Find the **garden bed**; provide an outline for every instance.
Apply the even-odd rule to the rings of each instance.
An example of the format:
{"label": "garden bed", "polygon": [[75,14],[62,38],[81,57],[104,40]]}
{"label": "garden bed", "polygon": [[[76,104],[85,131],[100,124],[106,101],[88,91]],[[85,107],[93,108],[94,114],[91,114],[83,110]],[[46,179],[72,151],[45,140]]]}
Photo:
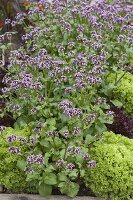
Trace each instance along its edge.
{"label": "garden bed", "polygon": [[[52,195],[58,195],[58,199],[66,198],[60,194],[65,194],[70,197],[79,196],[74,199],[98,199],[90,196],[99,196],[109,200],[132,200],[133,196],[133,185],[132,181],[133,173],[133,160],[132,156],[133,148],[133,76],[132,72],[133,64],[133,47],[132,43],[133,39],[132,35],[133,6],[129,0],[109,1],[104,1],[94,4],[84,0],[81,2],[77,0],[70,1],[62,0],[51,3],[42,1],[34,4],[26,4],[26,11],[27,15],[21,12],[13,19],[6,19],[7,27],[12,27],[12,31],[17,29],[17,27],[22,27],[21,40],[18,40],[19,48],[11,46],[15,37],[12,32],[1,35],[1,53],[2,51],[1,62],[2,69],[0,75],[0,81],[1,85],[0,90],[0,109],[1,113],[0,124],[0,184],[4,186],[4,193],[1,198],[8,198],[25,200],[43,197],[22,194],[18,195],[20,193],[39,194],[43,196]],[[51,196],[51,199],[56,199],[56,196]],[[4,59],[2,55],[6,55]]]}

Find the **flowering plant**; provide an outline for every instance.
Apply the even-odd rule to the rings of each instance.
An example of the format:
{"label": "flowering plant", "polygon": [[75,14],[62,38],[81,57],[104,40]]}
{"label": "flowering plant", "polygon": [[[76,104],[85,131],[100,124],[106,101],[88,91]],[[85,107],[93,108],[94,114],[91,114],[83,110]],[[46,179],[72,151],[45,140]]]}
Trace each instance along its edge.
{"label": "flowering plant", "polygon": [[[34,20],[34,26],[27,26],[26,33],[22,38],[26,45],[18,50],[12,51],[9,61],[8,72],[2,81],[7,85],[2,91],[6,102],[6,111],[11,112],[16,120],[15,127],[20,128],[28,126],[33,134],[37,136],[37,142],[33,148],[28,152],[29,154],[26,159],[25,170],[27,173],[27,180],[37,179],[39,183],[38,187],[40,194],[45,195],[50,194],[53,187],[58,187],[60,191],[72,197],[76,195],[78,191],[80,183],[77,182],[84,177],[84,169],[89,166],[95,166],[95,161],[89,159],[88,150],[94,141],[101,137],[102,132],[106,130],[106,124],[111,124],[113,121],[113,114],[107,102],[112,100],[112,91],[122,77],[117,77],[117,72],[119,68],[125,70],[125,63],[128,61],[132,51],[132,43],[128,42],[133,40],[132,35],[132,25],[127,25],[132,19],[133,5],[126,6],[123,0],[119,0],[113,4],[109,4],[104,1],[91,6],[89,0],[83,0],[82,3],[78,0],[68,1],[63,0],[59,1],[54,0],[51,4],[45,1],[41,1],[42,8],[35,6],[29,12],[29,20]],[[107,85],[107,78],[111,73],[115,73],[115,83]],[[18,14],[15,23],[19,23],[23,21],[21,14]],[[20,166],[25,161],[19,161]]]}

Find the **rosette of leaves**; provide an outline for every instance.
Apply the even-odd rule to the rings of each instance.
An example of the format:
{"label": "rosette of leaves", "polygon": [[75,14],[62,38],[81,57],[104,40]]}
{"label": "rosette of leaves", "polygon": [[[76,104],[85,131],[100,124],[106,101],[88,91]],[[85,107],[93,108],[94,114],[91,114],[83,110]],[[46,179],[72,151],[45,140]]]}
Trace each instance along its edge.
{"label": "rosette of leaves", "polygon": [[[24,172],[19,169],[18,170],[17,163],[18,159],[22,158],[24,157],[23,153],[26,151],[27,147],[22,144],[22,138],[28,138],[30,134],[30,132],[29,131],[25,129],[21,130],[15,130],[11,128],[6,128],[6,130],[4,131],[0,131],[0,185],[2,185],[7,189],[13,192],[25,192],[32,193],[36,192],[36,189],[34,184],[27,184],[26,180],[26,176]],[[16,153],[9,153],[9,152],[11,149],[11,147],[16,147]],[[21,141],[19,140],[20,138],[21,136]],[[19,148],[20,152],[18,150]],[[12,142],[11,140],[12,137]]]}
{"label": "rosette of leaves", "polygon": [[86,171],[85,181],[86,185],[90,187],[94,193],[98,196],[105,198],[105,199],[110,198],[113,200],[117,200],[132,199],[133,197],[133,160],[132,156],[133,148],[133,140],[132,140],[120,135],[116,135],[112,132],[105,132],[103,137],[102,140],[94,144],[93,149],[92,147],[90,152],[93,156],[92,157],[96,162],[97,164],[95,168],[92,168],[88,171]]}

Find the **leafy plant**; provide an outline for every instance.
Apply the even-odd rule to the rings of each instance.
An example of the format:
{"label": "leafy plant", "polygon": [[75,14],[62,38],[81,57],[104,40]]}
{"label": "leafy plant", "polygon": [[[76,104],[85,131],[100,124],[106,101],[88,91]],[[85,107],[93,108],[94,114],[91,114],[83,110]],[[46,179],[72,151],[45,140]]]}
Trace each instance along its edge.
{"label": "leafy plant", "polygon": [[[6,130],[4,130],[4,127],[0,127],[0,185],[2,185],[13,192],[23,192],[34,193],[37,191],[33,182],[29,184],[26,181],[26,176],[24,172],[25,171],[20,171],[17,166],[17,163],[18,159],[23,158],[24,158],[24,156],[23,152],[25,152],[26,148],[27,147],[23,147],[23,144],[26,139],[26,137],[28,138],[30,134],[31,133],[27,130],[15,130],[11,128],[6,128]],[[9,151],[11,152],[12,149],[12,153],[10,154],[9,155]],[[13,151],[13,147],[14,149],[14,154]],[[21,151],[20,153],[20,149],[21,147]]]}
{"label": "leafy plant", "polygon": [[[110,109],[105,97],[112,101],[112,95],[114,88],[118,85],[117,77],[118,69],[124,67],[132,52],[132,43],[128,43],[132,38],[132,27],[128,26],[128,22],[132,20],[132,6],[128,7],[122,0],[111,5],[106,2],[98,3],[92,6],[88,0],[78,1],[63,1],[53,1],[52,5],[47,2],[41,4],[41,7],[36,5],[32,7],[28,14],[28,20],[32,22],[32,25],[26,28],[26,34],[22,36],[24,44],[19,50],[12,51],[9,59],[8,72],[2,81],[6,86],[2,89],[3,94],[2,97],[6,102],[6,107],[2,112],[12,112],[13,116],[16,121],[14,127],[18,129],[28,127],[37,141],[32,148],[25,151],[26,159],[19,159],[18,164],[19,168],[25,170],[27,174],[27,181],[34,181],[38,182],[38,190],[41,195],[46,195],[51,194],[53,187],[58,187],[62,193],[72,197],[76,195],[80,186],[79,180],[84,178],[86,169],[96,165],[95,161],[89,158],[88,149],[102,134],[107,128],[107,124],[112,124],[113,120],[113,113]],[[24,22],[24,16],[18,13],[13,25]],[[107,80],[111,73],[115,73],[115,83],[108,84]],[[119,106],[121,104],[117,99],[113,99],[113,103]],[[128,73],[125,69],[124,74]],[[29,141],[26,145],[29,145]]]}
{"label": "leafy plant", "polygon": [[[121,101],[123,106],[123,107],[128,114],[132,117],[133,117],[133,75],[129,73],[126,73],[123,78],[119,81],[119,83],[115,88],[113,92],[113,95],[114,99],[117,99]],[[109,82],[114,82],[114,76],[116,75],[111,74],[109,78]],[[119,79],[124,73],[125,72],[119,71],[118,70],[117,78]]]}
{"label": "leafy plant", "polygon": [[93,156],[92,159],[95,159],[97,164],[95,168],[92,168],[86,171],[85,181],[87,186],[89,186],[93,191],[97,195],[106,199],[110,198],[113,200],[117,200],[132,199],[133,197],[133,189],[132,191],[133,185],[133,160],[132,156],[133,148],[133,141],[125,137],[120,135],[116,135],[112,132],[105,132],[102,140],[94,144],[94,146],[90,151]]}

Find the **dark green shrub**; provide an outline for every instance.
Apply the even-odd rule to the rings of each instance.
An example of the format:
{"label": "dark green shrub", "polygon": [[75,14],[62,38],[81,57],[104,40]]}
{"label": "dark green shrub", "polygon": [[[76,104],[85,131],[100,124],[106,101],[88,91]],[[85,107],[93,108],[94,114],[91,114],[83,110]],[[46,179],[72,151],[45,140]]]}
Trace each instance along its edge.
{"label": "dark green shrub", "polygon": [[[16,142],[14,139],[14,142],[9,142],[10,137],[14,135],[18,136],[19,137],[23,136],[28,137],[30,134],[30,132],[26,130],[15,130],[11,128],[6,128],[6,131],[2,132],[1,130],[0,133],[0,185],[2,185],[6,188],[14,192],[36,192],[35,187],[34,188],[32,183],[31,186],[27,184],[26,180],[26,176],[24,172],[20,171],[17,166],[18,157],[19,158],[23,158],[23,152],[26,148],[26,146],[22,144],[22,142],[16,140]],[[19,149],[21,146],[21,152],[16,154],[11,154],[8,152],[8,148],[12,148],[10,147],[13,146],[16,145]],[[7,139],[8,141],[8,142],[6,141]]]}
{"label": "dark green shrub", "polygon": [[93,148],[91,150],[91,154],[93,154],[93,159],[95,159],[97,164],[95,168],[89,169],[89,171],[86,171],[85,181],[88,186],[92,189],[94,193],[98,196],[104,197],[106,200],[109,194],[111,199],[112,200],[120,200],[133,199],[133,159],[132,155],[133,149],[133,140],[127,138],[123,136],[117,135],[116,135],[112,132],[105,132],[102,140],[96,143],[95,144]]}

